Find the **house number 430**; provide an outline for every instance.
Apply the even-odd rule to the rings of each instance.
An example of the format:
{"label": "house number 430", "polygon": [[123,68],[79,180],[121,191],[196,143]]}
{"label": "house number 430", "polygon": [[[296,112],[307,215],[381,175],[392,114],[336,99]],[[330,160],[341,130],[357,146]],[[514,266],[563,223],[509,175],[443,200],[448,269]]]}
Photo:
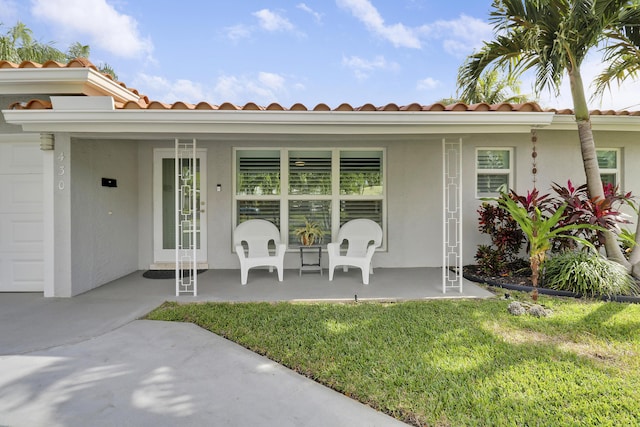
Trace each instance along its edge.
{"label": "house number 430", "polygon": [[[65,165],[63,164],[59,164],[57,174],[61,177],[65,175]],[[65,181],[61,178],[58,182],[58,189],[60,190],[64,190],[65,186]],[[63,152],[62,152],[57,156],[58,162],[63,163],[65,156]]]}

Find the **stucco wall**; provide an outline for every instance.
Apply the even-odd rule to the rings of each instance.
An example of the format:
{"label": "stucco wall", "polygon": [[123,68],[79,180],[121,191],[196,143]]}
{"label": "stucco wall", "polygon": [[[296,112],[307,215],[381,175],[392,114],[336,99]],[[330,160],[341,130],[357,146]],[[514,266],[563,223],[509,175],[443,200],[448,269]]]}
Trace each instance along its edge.
{"label": "stucco wall", "polygon": [[[490,243],[488,237],[479,233],[477,229],[477,210],[483,201],[475,197],[475,148],[480,147],[514,147],[515,169],[514,188],[518,194],[526,195],[527,191],[533,189],[532,160],[532,150],[531,135],[525,134],[484,136],[480,135],[470,136],[464,139],[464,207],[465,216],[463,233],[465,250],[463,255],[465,264],[474,264],[474,257],[478,245]],[[554,193],[550,186],[554,182],[564,186],[569,178],[574,185],[586,184],[577,131],[551,131],[542,129],[537,131],[536,187],[541,194]],[[622,148],[622,190],[631,191],[636,195],[640,194],[640,171],[633,165],[640,156],[640,141],[634,133],[612,132],[596,132],[594,134],[597,148]],[[626,225],[631,231],[635,231],[635,225]],[[632,210],[626,209],[627,213],[632,214]]]}
{"label": "stucco wall", "polygon": [[[198,148],[207,148],[208,170],[208,192],[206,200],[208,220],[208,259],[210,268],[239,268],[238,259],[231,249],[232,219],[232,147],[275,146],[292,147],[385,147],[387,172],[387,250],[376,253],[375,264],[382,267],[440,266],[442,257],[442,177],[441,136],[426,136],[334,137],[312,138],[272,137],[275,141],[258,141],[254,138],[235,137],[233,141],[198,140]],[[514,189],[523,194],[533,188],[532,173],[531,140],[529,134],[484,135],[463,135],[463,164],[464,264],[473,263],[477,245],[488,242],[488,238],[477,231],[477,210],[482,202],[475,196],[475,151],[477,147],[514,147]],[[576,131],[537,130],[537,187],[542,193],[550,192],[551,182],[566,183],[567,178],[580,185],[585,182]],[[138,174],[140,193],[138,201],[139,244],[138,255],[138,269],[147,269],[153,262],[153,192],[152,177],[154,148],[171,148],[174,141],[139,141],[138,146]],[[640,149],[632,133],[595,133],[598,147],[623,147],[623,186],[626,191],[640,192],[640,172],[629,163],[640,155]],[[297,252],[290,252],[285,259],[285,268],[297,268],[299,261]],[[216,191],[216,184],[221,184],[221,192]]]}
{"label": "stucco wall", "polygon": [[[375,264],[380,267],[440,266],[441,252],[441,174],[441,140],[437,138],[411,137],[393,137],[359,137],[299,138],[283,137],[282,144],[258,141],[254,138],[236,138],[232,141],[216,141],[198,140],[198,148],[207,148],[208,170],[208,193],[206,201],[208,233],[208,260],[210,268],[224,269],[240,267],[236,254],[232,252],[232,159],[234,147],[276,146],[291,147],[383,147],[387,149],[387,213],[388,235],[387,250],[377,253]],[[140,141],[138,150],[139,186],[140,190],[139,207],[139,269],[147,269],[153,262],[153,192],[152,177],[154,148],[171,148],[174,141]],[[285,258],[285,268],[299,268],[299,255],[296,250],[287,254]],[[216,191],[216,184],[221,184],[221,192]]]}
{"label": "stucco wall", "polygon": [[[76,295],[96,287],[137,270],[138,266],[138,196],[137,143],[129,141],[81,140],[71,140],[71,224],[72,294]],[[103,187],[100,180],[104,177],[117,179],[117,188]]]}

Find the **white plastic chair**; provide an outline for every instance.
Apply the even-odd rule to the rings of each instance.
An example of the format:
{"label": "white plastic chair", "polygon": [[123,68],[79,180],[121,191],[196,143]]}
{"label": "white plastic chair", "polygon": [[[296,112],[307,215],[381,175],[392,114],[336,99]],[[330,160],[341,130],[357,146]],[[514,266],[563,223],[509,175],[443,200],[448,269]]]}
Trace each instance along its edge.
{"label": "white plastic chair", "polygon": [[[241,284],[246,286],[249,269],[261,266],[269,266],[269,271],[272,272],[274,266],[277,269],[279,282],[283,280],[283,270],[284,256],[286,249],[286,244],[280,242],[280,232],[274,224],[268,221],[259,219],[255,219],[246,221],[237,226],[233,236],[235,249],[240,261],[241,275]],[[275,254],[271,254],[269,250],[269,241],[273,241],[275,245]],[[244,241],[248,247],[248,253],[246,253],[242,244]]]}
{"label": "white plastic chair", "polygon": [[[355,219],[343,224],[339,231],[337,241],[327,244],[329,263],[329,281],[333,280],[334,270],[337,266],[344,266],[344,270],[347,271],[347,266],[351,266],[360,268],[362,272],[362,281],[366,286],[369,282],[369,274],[373,274],[372,258],[376,248],[380,247],[382,242],[382,228],[375,222],[368,219]],[[345,255],[341,255],[340,248],[345,239],[348,243],[348,247]]]}

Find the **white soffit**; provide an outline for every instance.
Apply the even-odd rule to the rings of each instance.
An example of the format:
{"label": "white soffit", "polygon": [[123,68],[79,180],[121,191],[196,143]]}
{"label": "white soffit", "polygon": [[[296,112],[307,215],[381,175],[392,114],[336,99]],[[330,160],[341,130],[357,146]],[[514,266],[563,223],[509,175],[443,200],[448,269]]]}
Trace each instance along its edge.
{"label": "white soffit", "polygon": [[90,68],[20,68],[16,69],[0,69],[0,94],[55,94],[101,96],[113,96],[115,100],[120,102],[137,101],[140,97],[128,89]]}
{"label": "white soffit", "polygon": [[75,108],[70,103],[65,109],[41,110],[2,110],[7,123],[21,125],[25,131],[55,132],[80,132],[103,133],[128,132],[154,134],[178,133],[203,134],[235,133],[258,134],[276,133],[317,134],[402,134],[525,133],[533,128],[546,127],[552,122],[554,113],[542,112],[364,112],[310,111],[275,111],[131,110],[88,111],[78,104]]}

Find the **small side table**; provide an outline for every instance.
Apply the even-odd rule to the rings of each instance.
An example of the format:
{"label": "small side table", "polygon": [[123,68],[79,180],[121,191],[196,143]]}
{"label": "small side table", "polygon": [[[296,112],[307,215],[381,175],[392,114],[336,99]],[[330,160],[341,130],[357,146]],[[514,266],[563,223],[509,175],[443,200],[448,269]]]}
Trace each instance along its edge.
{"label": "small side table", "polygon": [[[304,271],[319,271],[321,276],[323,273],[321,263],[322,245],[313,245],[309,246],[299,246],[300,254],[300,265],[299,275],[301,276]],[[311,254],[311,256],[315,255],[317,250],[317,262],[305,263],[304,255],[306,251],[306,253]]]}

